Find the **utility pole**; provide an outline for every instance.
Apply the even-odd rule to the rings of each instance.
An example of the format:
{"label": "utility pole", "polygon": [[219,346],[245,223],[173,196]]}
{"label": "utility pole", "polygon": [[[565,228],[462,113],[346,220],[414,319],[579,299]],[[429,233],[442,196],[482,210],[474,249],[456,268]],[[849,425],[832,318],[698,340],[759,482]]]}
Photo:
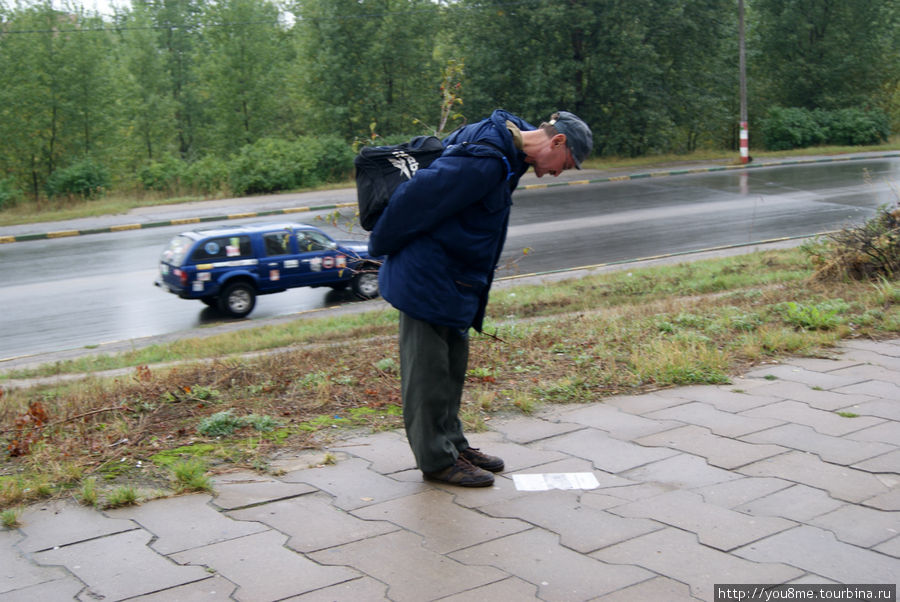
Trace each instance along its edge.
{"label": "utility pole", "polygon": [[739,22],[739,60],[740,82],[740,147],[741,163],[745,164],[751,161],[749,154],[749,140],[747,106],[746,71],[745,42],[744,13],[744,0],[738,0]]}

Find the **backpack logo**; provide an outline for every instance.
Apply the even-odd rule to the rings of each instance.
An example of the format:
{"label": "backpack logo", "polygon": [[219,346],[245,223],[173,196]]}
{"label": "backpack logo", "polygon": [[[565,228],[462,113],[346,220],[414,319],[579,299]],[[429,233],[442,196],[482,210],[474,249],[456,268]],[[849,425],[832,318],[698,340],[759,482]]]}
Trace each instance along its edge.
{"label": "backpack logo", "polygon": [[388,159],[393,166],[400,171],[403,176],[407,179],[411,179],[416,173],[419,167],[418,161],[413,157],[401,150],[392,151],[393,157]]}

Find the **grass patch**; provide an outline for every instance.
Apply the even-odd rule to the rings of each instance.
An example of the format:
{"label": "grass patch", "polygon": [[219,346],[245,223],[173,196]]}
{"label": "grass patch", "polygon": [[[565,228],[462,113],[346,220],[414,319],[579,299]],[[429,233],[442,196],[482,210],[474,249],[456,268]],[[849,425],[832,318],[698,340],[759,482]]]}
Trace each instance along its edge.
{"label": "grass patch", "polygon": [[[72,494],[84,503],[102,506],[136,503],[138,486],[161,484],[173,490],[207,490],[209,473],[236,466],[264,471],[273,452],[316,448],[350,432],[402,427],[395,311],[380,311],[285,324],[157,346],[149,355],[126,354],[105,358],[105,366],[129,367],[125,374],[7,391],[0,406],[0,447],[21,453],[0,457],[0,509],[16,507],[43,498]],[[845,337],[886,338],[900,333],[900,297],[889,280],[874,284],[847,279],[825,282],[813,277],[815,269],[806,252],[794,249],[603,274],[577,280],[494,290],[489,310],[494,317],[485,328],[503,340],[473,334],[461,417],[469,430],[485,429],[495,413],[532,413],[545,404],[595,402],[614,394],[633,394],[676,385],[725,383],[752,365],[792,355],[816,356]],[[47,372],[75,371],[92,365],[71,363],[46,367]],[[146,362],[151,353],[161,362],[189,359],[166,366]],[[235,355],[269,346],[271,352]],[[112,489],[99,491],[98,482]],[[349,341],[354,352],[343,351]]]}

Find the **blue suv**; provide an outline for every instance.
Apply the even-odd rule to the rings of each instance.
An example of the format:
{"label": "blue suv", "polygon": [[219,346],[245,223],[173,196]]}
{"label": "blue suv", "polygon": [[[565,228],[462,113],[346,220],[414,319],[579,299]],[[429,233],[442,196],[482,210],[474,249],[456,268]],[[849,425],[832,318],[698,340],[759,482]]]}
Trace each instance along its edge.
{"label": "blue suv", "polygon": [[350,286],[358,298],[369,299],[379,295],[377,274],[381,261],[368,255],[366,241],[336,241],[316,227],[299,223],[269,223],[187,232],[181,233],[172,239],[162,254],[159,266],[160,277],[155,284],[182,298],[199,300],[233,317],[244,317],[253,310],[258,295],[282,292],[290,288],[324,286],[340,289]]}

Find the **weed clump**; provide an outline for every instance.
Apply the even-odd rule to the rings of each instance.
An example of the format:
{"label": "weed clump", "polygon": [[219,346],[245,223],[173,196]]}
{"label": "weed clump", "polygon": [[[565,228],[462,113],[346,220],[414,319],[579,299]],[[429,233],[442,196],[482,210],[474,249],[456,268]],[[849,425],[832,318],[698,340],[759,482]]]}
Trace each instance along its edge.
{"label": "weed clump", "polygon": [[815,268],[814,278],[824,282],[840,281],[845,279],[864,280],[895,279],[900,273],[900,202],[892,206],[881,206],[874,217],[861,225],[846,228],[826,236],[804,246],[803,249],[810,258]]}

